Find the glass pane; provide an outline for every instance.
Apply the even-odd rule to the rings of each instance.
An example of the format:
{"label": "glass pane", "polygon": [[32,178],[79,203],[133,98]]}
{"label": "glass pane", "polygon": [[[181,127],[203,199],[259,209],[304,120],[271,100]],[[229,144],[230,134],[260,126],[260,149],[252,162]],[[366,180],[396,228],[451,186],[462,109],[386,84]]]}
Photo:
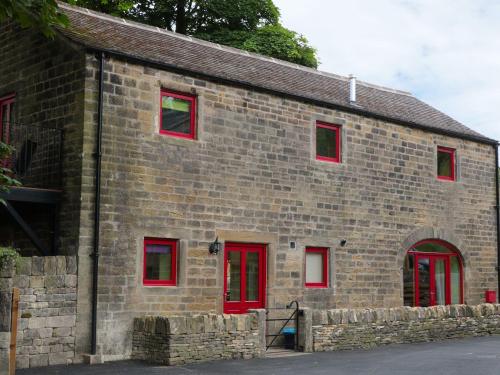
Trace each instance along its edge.
{"label": "glass pane", "polygon": [[227,268],[227,290],[226,301],[240,301],[240,292],[241,262],[241,252],[237,251],[231,251],[228,253]]}
{"label": "glass pane", "polygon": [[424,258],[418,257],[418,265],[419,299],[419,306],[426,307],[430,306],[430,262],[429,258]]}
{"label": "glass pane", "polygon": [[7,131],[7,127],[6,125],[8,120],[7,117],[9,112],[8,109],[8,104],[3,104],[0,110],[1,112],[1,120],[0,127],[2,134],[0,134],[0,141],[8,141],[6,133]]}
{"label": "glass pane", "polygon": [[317,126],[316,129],[316,141],[317,147],[316,151],[318,156],[328,157],[333,158],[337,158],[336,141],[336,134],[337,130],[328,128],[321,127]]}
{"label": "glass pane", "polygon": [[407,255],[404,264],[403,272],[404,292],[404,306],[414,306],[415,302],[415,296],[414,273],[414,255]]}
{"label": "glass pane", "polygon": [[162,130],[163,130],[186,134],[190,134],[191,130],[190,124],[191,112],[191,102],[186,100],[176,98],[168,96],[162,96]]}
{"label": "glass pane", "polygon": [[434,302],[438,305],[446,305],[445,290],[445,283],[446,285],[445,276],[445,259],[436,259],[434,266],[435,288],[435,295],[436,301]]}
{"label": "glass pane", "polygon": [[10,105],[9,116],[9,120],[7,120],[11,123],[15,123],[14,113],[15,114],[14,108],[15,104],[13,101]]}
{"label": "glass pane", "polygon": [[146,247],[146,280],[153,280],[164,281],[171,280],[172,276],[172,249],[170,245],[148,244]]}
{"label": "glass pane", "polygon": [[442,245],[437,243],[427,243],[415,247],[414,249],[417,251],[422,252],[427,252],[446,253],[453,253],[453,251]]}
{"label": "glass pane", "polygon": [[459,261],[457,257],[450,257],[450,268],[451,286],[450,284],[451,290],[451,304],[457,304],[461,303],[460,280],[460,265]]}
{"label": "glass pane", "polygon": [[246,256],[246,301],[257,301],[259,298],[259,253],[255,252],[248,252]]}
{"label": "glass pane", "polygon": [[324,281],[323,272],[323,254],[316,252],[306,252],[306,283],[321,283]]}
{"label": "glass pane", "polygon": [[452,177],[452,167],[451,154],[447,152],[438,151],[438,176]]}

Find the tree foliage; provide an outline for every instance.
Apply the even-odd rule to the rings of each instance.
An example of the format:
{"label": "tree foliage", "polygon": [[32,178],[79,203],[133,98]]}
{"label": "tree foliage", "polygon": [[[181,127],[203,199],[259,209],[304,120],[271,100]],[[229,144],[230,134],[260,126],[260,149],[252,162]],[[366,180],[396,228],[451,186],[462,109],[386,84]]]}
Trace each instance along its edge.
{"label": "tree foliage", "polygon": [[68,23],[68,19],[58,8],[56,0],[0,0],[0,23],[7,19],[11,19],[15,21],[21,26],[26,28],[31,27],[37,27],[46,37],[53,37],[54,33],[53,26],[66,26]]}
{"label": "tree foliage", "polygon": [[172,31],[193,36],[202,39],[262,54],[307,66],[316,68],[318,64],[315,49],[309,45],[305,37],[280,25],[280,12],[271,0],[117,0],[66,0],[67,2],[102,12],[128,18]]}

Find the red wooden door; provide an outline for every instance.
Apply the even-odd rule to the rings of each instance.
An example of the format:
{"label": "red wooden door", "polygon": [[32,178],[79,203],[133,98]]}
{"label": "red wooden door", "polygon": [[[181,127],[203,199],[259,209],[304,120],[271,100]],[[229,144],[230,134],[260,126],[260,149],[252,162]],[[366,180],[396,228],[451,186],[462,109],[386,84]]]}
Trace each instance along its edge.
{"label": "red wooden door", "polygon": [[225,247],[224,262],[224,313],[245,313],[250,309],[265,308],[266,268],[266,250],[265,245],[259,244],[226,243]]}
{"label": "red wooden door", "polygon": [[450,278],[450,259],[448,255],[424,254],[420,253],[415,255],[416,270],[415,274],[416,288],[416,306],[420,306],[425,307],[429,306],[450,304],[450,286],[449,282]]}

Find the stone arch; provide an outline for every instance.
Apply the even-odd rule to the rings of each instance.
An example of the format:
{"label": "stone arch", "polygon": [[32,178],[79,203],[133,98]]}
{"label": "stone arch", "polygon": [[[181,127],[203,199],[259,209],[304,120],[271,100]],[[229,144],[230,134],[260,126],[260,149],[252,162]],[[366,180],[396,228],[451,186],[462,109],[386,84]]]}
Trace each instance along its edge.
{"label": "stone arch", "polygon": [[451,231],[443,228],[426,227],[422,227],[411,233],[402,243],[398,251],[398,267],[402,270],[405,257],[408,250],[415,244],[424,240],[435,239],[444,241],[450,244],[456,248],[462,259],[464,270],[469,268],[470,258],[469,260],[468,252],[464,249],[462,241]]}

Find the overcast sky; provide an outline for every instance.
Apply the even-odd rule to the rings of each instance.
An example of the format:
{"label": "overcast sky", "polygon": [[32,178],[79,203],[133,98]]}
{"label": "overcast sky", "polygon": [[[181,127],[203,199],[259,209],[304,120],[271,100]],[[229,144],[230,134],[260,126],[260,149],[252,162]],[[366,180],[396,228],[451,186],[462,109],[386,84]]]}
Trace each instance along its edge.
{"label": "overcast sky", "polygon": [[281,11],[284,26],[303,34],[317,50],[321,64],[319,69],[343,75],[354,74],[360,79],[372,83],[412,92],[416,96],[484,135],[500,141],[500,0],[318,0],[273,0]]}

